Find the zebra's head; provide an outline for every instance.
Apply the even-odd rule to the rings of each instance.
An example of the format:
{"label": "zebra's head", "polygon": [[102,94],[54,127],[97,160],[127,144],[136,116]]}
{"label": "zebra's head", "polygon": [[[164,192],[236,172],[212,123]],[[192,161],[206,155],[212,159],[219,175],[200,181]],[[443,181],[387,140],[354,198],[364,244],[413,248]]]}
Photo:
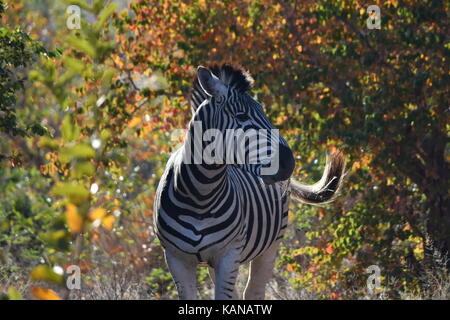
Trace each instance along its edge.
{"label": "zebra's head", "polygon": [[248,92],[252,85],[253,80],[249,74],[240,68],[227,64],[220,65],[213,65],[208,68],[198,66],[197,75],[194,82],[190,100],[194,118],[201,121],[205,130],[212,129],[220,133],[220,140],[215,133],[213,138],[209,137],[217,143],[222,144],[222,151],[213,155],[219,162],[224,161],[228,164],[230,154],[234,154],[233,162],[244,170],[249,171],[258,176],[267,184],[283,181],[289,179],[293,172],[295,165],[293,154],[286,141],[278,132],[268,119],[261,104],[256,101]]}

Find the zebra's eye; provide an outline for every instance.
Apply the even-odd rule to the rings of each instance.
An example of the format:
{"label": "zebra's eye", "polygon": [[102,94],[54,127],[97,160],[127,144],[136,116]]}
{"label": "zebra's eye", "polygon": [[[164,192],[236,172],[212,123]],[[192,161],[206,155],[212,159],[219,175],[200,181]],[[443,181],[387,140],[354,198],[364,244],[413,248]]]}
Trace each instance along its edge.
{"label": "zebra's eye", "polygon": [[236,119],[237,119],[242,122],[244,122],[250,119],[248,115],[245,113],[239,113],[235,115]]}

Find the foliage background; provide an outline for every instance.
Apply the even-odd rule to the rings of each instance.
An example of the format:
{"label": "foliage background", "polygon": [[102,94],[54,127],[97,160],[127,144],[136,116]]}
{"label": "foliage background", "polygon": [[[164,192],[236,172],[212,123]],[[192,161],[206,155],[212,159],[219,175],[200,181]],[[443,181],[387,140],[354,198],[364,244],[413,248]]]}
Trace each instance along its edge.
{"label": "foliage background", "polygon": [[[119,1],[34,1],[12,0],[1,2],[0,53],[0,289],[5,298],[138,299],[177,297],[152,228],[152,207],[154,191],[169,154],[181,140],[190,114],[187,97],[196,66],[213,61],[230,61],[243,65],[256,78],[253,94],[266,106],[266,112],[294,149],[298,165],[294,175],[300,180],[314,183],[320,176],[326,150],[342,149],[349,157],[349,172],[340,197],[334,203],[319,208],[292,203],[289,228],[278,257],[274,280],[269,284],[268,299],[448,298],[449,291],[447,251],[450,247],[449,172],[449,69],[448,2],[442,1],[285,1]],[[80,265],[83,276],[82,290],[66,290],[64,270],[71,264]],[[377,264],[381,270],[381,288],[368,295],[366,267]],[[368,30],[366,8],[373,3],[381,8],[381,30]],[[67,29],[68,5],[81,7],[81,30]],[[205,269],[199,269],[199,296],[210,299],[212,285]]]}

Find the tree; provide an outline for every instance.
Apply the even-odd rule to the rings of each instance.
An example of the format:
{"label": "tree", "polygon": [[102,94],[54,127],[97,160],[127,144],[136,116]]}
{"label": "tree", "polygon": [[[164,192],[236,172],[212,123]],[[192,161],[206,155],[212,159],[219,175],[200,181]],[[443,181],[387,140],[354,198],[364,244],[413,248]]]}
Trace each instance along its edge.
{"label": "tree", "polygon": [[[0,33],[0,117],[1,153],[11,161],[0,161],[0,259],[11,257],[30,272],[33,280],[45,280],[62,288],[64,278],[54,272],[55,268],[78,262],[84,273],[98,267],[104,273],[113,258],[136,269],[152,265],[148,281],[159,295],[170,297],[170,276],[166,271],[159,245],[154,244],[151,259],[143,251],[154,236],[151,225],[153,193],[170,153],[176,146],[191,115],[187,99],[196,67],[211,62],[227,61],[244,65],[256,80],[252,93],[262,102],[269,117],[287,139],[299,162],[294,176],[308,183],[320,178],[325,152],[336,148],[343,149],[349,159],[349,171],[340,197],[333,203],[321,208],[292,204],[290,218],[291,226],[282,247],[277,264],[279,278],[323,298],[360,298],[365,292],[368,265],[378,265],[381,270],[383,289],[396,298],[402,290],[424,288],[421,277],[433,264],[432,251],[445,258],[450,245],[448,122],[448,4],[440,1],[374,1],[381,9],[381,29],[367,29],[367,6],[356,0],[283,1],[186,1],[132,1],[127,9],[120,12],[110,1],[35,1],[11,0],[2,18]],[[65,12],[70,3],[82,8],[81,30],[67,30]],[[56,298],[58,293],[36,287],[32,293],[39,298]],[[9,297],[20,297],[20,293],[10,288]],[[107,260],[97,260],[99,254],[106,254]],[[21,164],[15,153],[24,154]]]}
{"label": "tree", "polygon": [[[26,78],[26,73],[24,69],[30,66],[40,55],[53,56],[54,54],[45,50],[41,42],[32,40],[30,36],[19,27],[15,28],[5,25],[0,28],[0,134],[6,139],[17,136],[25,136],[33,134],[43,135],[46,131],[38,121],[32,121],[25,123],[19,123],[16,114],[16,109],[20,107],[17,98],[18,91],[24,90]],[[0,161],[4,161],[4,157],[10,159],[13,164],[17,164],[20,161],[17,155],[13,156],[8,153],[3,154],[6,150],[0,150]],[[0,20],[6,8],[5,2],[0,2]]]}
{"label": "tree", "polygon": [[[27,259],[38,259],[40,263],[30,273],[31,281],[43,280],[58,287],[67,299],[69,292],[65,286],[64,276],[53,271],[71,264],[80,265],[86,272],[91,257],[89,253],[96,249],[105,233],[120,234],[124,241],[129,240],[122,230],[113,228],[119,221],[121,226],[135,223],[134,219],[142,219],[142,211],[146,208],[147,202],[128,203],[128,198],[143,197],[140,193],[149,192],[136,173],[136,162],[130,164],[128,141],[132,136],[134,143],[138,140],[128,128],[135,112],[139,108],[140,91],[122,77],[121,71],[110,57],[117,50],[110,27],[111,17],[117,8],[117,4],[106,4],[98,0],[91,3],[77,0],[76,4],[93,17],[90,23],[83,19],[81,30],[70,30],[64,27],[57,30],[55,35],[60,55],[42,58],[28,74],[31,84],[25,97],[18,94],[26,103],[20,115],[35,108],[45,112],[43,117],[50,127],[40,138],[27,137],[23,143],[30,156],[25,168],[0,167],[5,183],[1,185],[2,192],[0,222],[2,233],[0,240],[9,244],[4,255],[13,255],[16,260],[19,244],[35,250]],[[35,286],[30,292],[36,297],[42,299],[58,297],[58,292]],[[33,188],[19,180],[34,181],[39,189],[28,191]],[[127,260],[137,265],[142,258],[129,256]],[[142,237],[150,232],[146,226],[135,226],[135,230],[144,229]],[[139,181],[142,187],[131,190],[132,180]],[[144,90],[145,95],[156,97],[151,87]],[[109,254],[117,253],[117,246],[104,249]],[[139,207],[140,212],[133,209],[133,219],[126,218],[133,207]],[[160,76],[152,83],[159,87],[163,80]],[[66,19],[63,14],[55,23],[59,25]],[[21,195],[20,200],[15,201],[15,194]],[[31,229],[35,232],[32,238],[28,235]],[[43,206],[36,207],[36,203],[44,202]],[[19,242],[18,233],[24,241]],[[44,201],[35,200],[43,197]]]}
{"label": "tree", "polygon": [[[448,5],[438,1],[409,1],[401,6],[395,1],[375,2],[382,10],[382,30],[367,30],[368,9],[356,1],[309,1],[305,2],[241,1],[167,1],[157,2],[137,1],[131,5],[135,17],[123,15],[120,24],[132,36],[120,36],[121,44],[129,62],[138,70],[162,68],[174,93],[187,93],[191,76],[197,66],[211,61],[224,60],[243,64],[256,79],[255,91],[273,120],[288,138],[304,168],[295,172],[301,176],[313,168],[316,177],[317,150],[323,150],[325,146],[343,148],[354,165],[344,188],[344,195],[319,220],[319,228],[310,233],[310,243],[322,250],[310,252],[309,268],[303,278],[314,275],[318,283],[333,278],[332,285],[345,282],[346,275],[358,270],[360,284],[365,282],[364,266],[380,264],[386,273],[406,281],[424,256],[421,248],[429,248],[428,237],[443,255],[447,255],[450,242],[449,190],[448,139],[448,72],[446,68],[449,51],[446,34]],[[337,274],[333,271],[342,267],[345,258],[354,261],[353,267]],[[300,221],[313,215],[309,208],[298,211]],[[181,102],[187,114],[186,102]]]}

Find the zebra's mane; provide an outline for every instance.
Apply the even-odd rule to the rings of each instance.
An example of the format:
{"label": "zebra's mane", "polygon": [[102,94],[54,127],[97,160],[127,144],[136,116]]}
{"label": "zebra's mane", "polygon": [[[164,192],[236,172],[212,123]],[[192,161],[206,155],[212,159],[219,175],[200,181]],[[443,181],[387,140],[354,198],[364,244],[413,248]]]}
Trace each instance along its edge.
{"label": "zebra's mane", "polygon": [[[240,92],[245,92],[250,90],[252,86],[254,81],[250,74],[241,67],[227,63],[221,64],[209,64],[208,69],[216,76],[226,85]],[[196,75],[193,81],[192,87],[189,98],[192,110],[196,110],[201,103],[208,98],[207,94],[203,90],[200,85],[197,75]]]}

